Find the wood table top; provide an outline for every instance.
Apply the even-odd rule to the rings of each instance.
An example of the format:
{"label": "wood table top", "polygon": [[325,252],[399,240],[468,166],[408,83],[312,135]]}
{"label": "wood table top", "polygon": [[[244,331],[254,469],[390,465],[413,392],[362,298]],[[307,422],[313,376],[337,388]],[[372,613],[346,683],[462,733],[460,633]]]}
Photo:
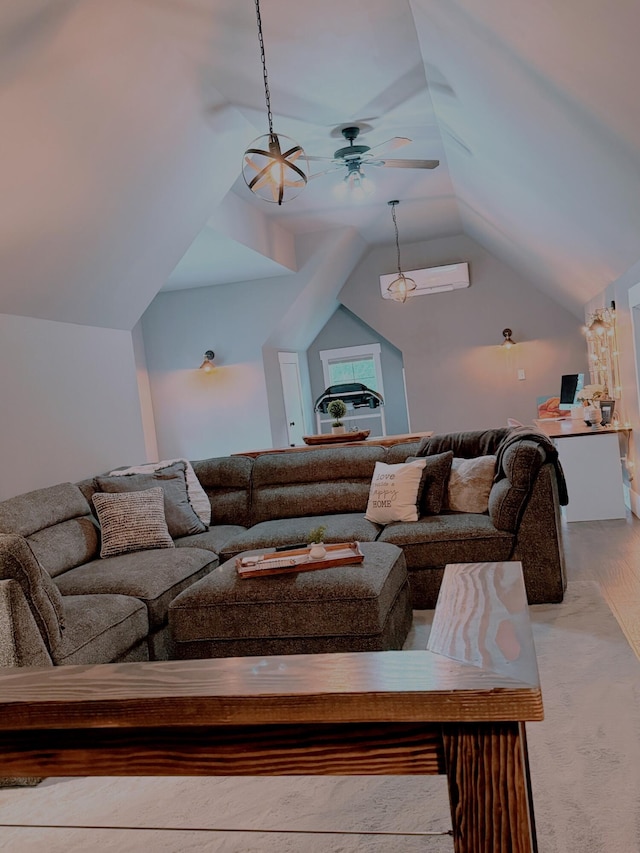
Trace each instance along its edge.
{"label": "wood table top", "polygon": [[318,723],[535,720],[543,719],[542,700],[520,562],[453,564],[446,569],[427,650],[251,657],[203,660],[160,661],[82,666],[0,668],[0,731],[25,731],[33,729],[109,729],[163,727],[186,727]]}
{"label": "wood table top", "polygon": [[534,421],[536,427],[550,438],[570,437],[590,435],[602,435],[619,432],[623,432],[628,429],[624,427],[616,427],[609,425],[603,427],[601,426],[595,429],[585,424],[583,420],[569,418],[560,420],[546,419],[538,419]]}

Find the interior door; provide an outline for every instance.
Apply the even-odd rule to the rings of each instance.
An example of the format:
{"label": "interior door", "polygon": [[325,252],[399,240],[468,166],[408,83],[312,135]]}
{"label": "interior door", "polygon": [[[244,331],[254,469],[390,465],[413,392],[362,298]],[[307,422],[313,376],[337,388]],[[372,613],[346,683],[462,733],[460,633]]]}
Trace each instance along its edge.
{"label": "interior door", "polygon": [[288,437],[288,442],[290,446],[302,445],[305,432],[298,354],[293,352],[278,352],[279,359]]}

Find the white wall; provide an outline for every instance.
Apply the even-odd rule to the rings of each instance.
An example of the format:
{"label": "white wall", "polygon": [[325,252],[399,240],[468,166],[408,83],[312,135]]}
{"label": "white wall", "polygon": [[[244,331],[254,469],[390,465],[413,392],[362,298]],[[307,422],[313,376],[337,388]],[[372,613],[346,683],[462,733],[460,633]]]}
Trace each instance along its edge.
{"label": "white wall", "polygon": [[[396,270],[396,247],[381,247],[371,250],[350,276],[338,298],[349,309],[403,352],[411,426],[413,430],[451,431],[488,428],[505,425],[508,416],[529,424],[536,416],[536,397],[559,394],[562,373],[584,372],[587,368],[587,356],[580,320],[467,237],[462,235],[402,246],[402,267],[406,270],[458,262],[470,263],[471,286],[467,289],[415,297],[403,304],[381,298],[379,276]],[[511,327],[517,346],[508,352],[500,346],[503,328]],[[518,381],[516,371],[525,369],[526,380]]]}
{"label": "white wall", "polygon": [[[303,351],[337,306],[336,296],[363,249],[363,241],[350,229],[340,229],[330,233],[305,235],[300,241],[299,270],[296,274],[263,280],[159,293],[143,316],[142,326],[160,457],[183,456],[196,459],[287,444],[286,423],[277,356],[277,350]],[[207,348],[215,351],[217,368],[209,374],[197,369]]]}
{"label": "white wall", "polygon": [[32,489],[67,481],[75,481],[123,464],[145,461],[145,451],[131,332],[0,314],[0,456],[2,467],[0,482],[0,500]]}

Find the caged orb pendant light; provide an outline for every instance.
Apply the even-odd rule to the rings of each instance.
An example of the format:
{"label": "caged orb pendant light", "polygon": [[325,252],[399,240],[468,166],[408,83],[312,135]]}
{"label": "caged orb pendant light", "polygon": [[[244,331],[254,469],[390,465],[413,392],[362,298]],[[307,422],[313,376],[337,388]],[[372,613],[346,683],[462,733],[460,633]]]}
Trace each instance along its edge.
{"label": "caged orb pendant light", "polygon": [[262,28],[259,0],[255,0],[256,13],[269,129],[268,134],[256,138],[244,153],[242,173],[248,188],[262,199],[279,205],[296,197],[307,184],[308,160],[302,147],[288,137],[274,133]]}
{"label": "caged orb pendant light", "polygon": [[412,291],[416,290],[416,284],[414,280],[404,275],[401,270],[399,236],[395,208],[399,203],[398,199],[388,202],[392,209],[392,215],[395,231],[395,238],[397,254],[397,262],[398,274],[397,278],[390,283],[387,289],[390,295],[393,300],[402,303],[406,302],[408,294]]}

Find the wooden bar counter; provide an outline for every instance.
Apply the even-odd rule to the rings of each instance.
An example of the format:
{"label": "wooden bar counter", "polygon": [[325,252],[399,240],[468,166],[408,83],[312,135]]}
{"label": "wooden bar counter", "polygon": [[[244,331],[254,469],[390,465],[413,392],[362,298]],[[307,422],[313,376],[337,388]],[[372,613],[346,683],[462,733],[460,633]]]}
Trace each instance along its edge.
{"label": "wooden bar counter", "polygon": [[519,562],[449,565],[445,572],[427,650],[217,659],[40,668],[0,669],[0,776],[62,776],[446,774],[448,780],[455,853],[530,853],[537,851],[524,722],[543,719],[541,692],[520,563]]}

